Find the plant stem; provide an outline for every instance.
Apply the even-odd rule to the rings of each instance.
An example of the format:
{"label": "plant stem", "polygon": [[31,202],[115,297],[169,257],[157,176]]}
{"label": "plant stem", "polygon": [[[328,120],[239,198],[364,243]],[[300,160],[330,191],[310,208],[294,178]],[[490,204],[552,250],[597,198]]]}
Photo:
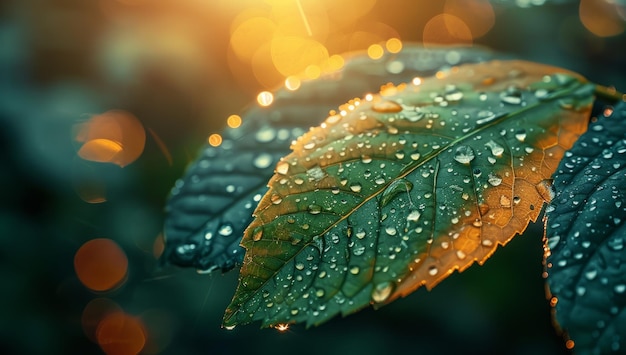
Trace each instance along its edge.
{"label": "plant stem", "polygon": [[594,93],[600,98],[605,99],[614,103],[617,103],[621,101],[626,101],[626,94],[619,92],[615,88],[611,87],[607,87],[600,85],[596,85]]}

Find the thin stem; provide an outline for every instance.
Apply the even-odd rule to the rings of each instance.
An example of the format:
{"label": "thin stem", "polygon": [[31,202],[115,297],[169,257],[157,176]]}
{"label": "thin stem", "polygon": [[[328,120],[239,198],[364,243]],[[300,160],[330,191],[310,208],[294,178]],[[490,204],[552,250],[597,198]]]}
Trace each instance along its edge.
{"label": "thin stem", "polygon": [[607,87],[600,85],[596,85],[594,93],[595,93],[597,97],[605,99],[614,103],[617,103],[621,101],[626,101],[626,94],[622,93],[618,91],[613,87]]}

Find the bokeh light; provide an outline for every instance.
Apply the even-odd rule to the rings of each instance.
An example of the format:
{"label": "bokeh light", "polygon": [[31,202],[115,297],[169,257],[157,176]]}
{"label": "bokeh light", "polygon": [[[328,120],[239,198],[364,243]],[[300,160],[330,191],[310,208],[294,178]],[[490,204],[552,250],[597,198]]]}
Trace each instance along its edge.
{"label": "bokeh light", "polygon": [[274,98],[272,93],[268,91],[261,91],[257,96],[257,101],[259,105],[265,107],[270,106],[273,102]]}
{"label": "bokeh light", "polygon": [[111,299],[105,298],[95,298],[88,303],[84,308],[81,317],[81,323],[85,334],[92,342],[97,343],[97,336],[96,334],[98,326],[103,319],[110,314],[122,311],[121,307]]}
{"label": "bokeh light", "polygon": [[401,40],[398,38],[391,38],[386,41],[385,45],[387,50],[391,53],[397,53],[401,51],[403,46]]}
{"label": "bokeh light", "polygon": [[291,91],[294,91],[301,87],[301,81],[297,76],[293,75],[290,76],[288,76],[285,80],[285,88]]}
{"label": "bokeh light", "polygon": [[624,19],[619,16],[618,5],[609,1],[591,0],[580,0],[579,11],[580,20],[587,30],[599,37],[607,37],[619,35],[624,32],[625,26]]}
{"label": "bokeh light", "polygon": [[465,22],[456,16],[448,14],[439,14],[428,21],[424,27],[423,36],[424,45],[471,45],[473,41],[472,32]]}
{"label": "bokeh light", "polygon": [[228,127],[233,128],[237,128],[241,126],[242,122],[242,118],[238,115],[232,114],[234,115],[230,115],[227,119],[227,123]]}
{"label": "bokeh light", "polygon": [[[478,38],[483,36],[495,25],[495,14],[492,6],[490,0],[445,0],[444,13],[450,15],[454,16],[461,20],[469,29],[473,38]],[[453,18],[445,18],[447,28],[450,33],[457,33],[454,31],[459,31],[458,24]],[[465,37],[465,34],[460,35]]]}
{"label": "bokeh light", "polygon": [[211,146],[216,147],[221,145],[223,140],[221,135],[216,133],[209,135],[207,142],[211,145]]}
{"label": "bokeh light", "polygon": [[94,291],[108,291],[121,285],[126,278],[128,266],[128,260],[124,251],[113,240],[105,238],[97,238],[84,243],[76,252],[74,258],[74,268],[77,276],[84,286]]}
{"label": "bokeh light", "polygon": [[113,312],[104,317],[99,324],[96,333],[98,343],[103,351],[109,355],[119,355],[138,354],[143,348],[146,342],[146,334],[144,326],[138,318],[127,314],[123,312]]}
{"label": "bokeh light", "polygon": [[384,50],[382,46],[378,44],[373,44],[368,47],[367,52],[369,57],[374,60],[379,59],[383,56],[384,52]]}
{"label": "bokeh light", "polygon": [[136,117],[127,111],[117,110],[112,110],[99,115],[94,116],[86,122],[78,125],[75,137],[76,141],[83,143],[78,151],[78,155],[82,158],[90,161],[116,164],[123,167],[135,161],[143,152],[146,139],[146,134],[142,124]]}

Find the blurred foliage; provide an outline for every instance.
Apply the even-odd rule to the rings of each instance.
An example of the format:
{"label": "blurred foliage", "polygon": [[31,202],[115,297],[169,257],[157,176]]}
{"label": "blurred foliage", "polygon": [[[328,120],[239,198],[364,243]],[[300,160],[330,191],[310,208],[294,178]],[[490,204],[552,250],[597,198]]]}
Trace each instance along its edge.
{"label": "blurred foliage", "polygon": [[[431,292],[420,291],[378,311],[367,310],[349,318],[335,320],[318,329],[294,328],[283,334],[248,327],[229,332],[219,328],[221,317],[235,287],[237,274],[207,277],[190,270],[156,268],[165,199],[169,190],[209,134],[220,130],[229,115],[240,112],[260,92],[280,83],[281,79],[259,81],[250,62],[232,61],[231,28],[243,10],[265,9],[277,1],[127,0],[47,0],[11,0],[0,4],[0,141],[1,153],[0,274],[4,283],[0,327],[0,348],[6,353],[52,354],[71,353],[101,353],[88,320],[82,326],[83,310],[96,298],[107,298],[132,319],[139,319],[144,328],[143,354],[236,353],[246,351],[269,352],[299,348],[301,353],[377,353],[408,349],[428,353],[463,352],[476,353],[554,354],[563,351],[562,342],[551,327],[540,262],[542,254],[540,231],[533,229],[494,256],[484,267],[470,269],[459,278],[455,274]],[[493,3],[494,25],[482,36],[471,41],[528,60],[560,66],[582,73],[593,82],[626,88],[624,32],[608,36],[591,30],[581,22],[578,3],[550,3],[525,9]],[[343,22],[350,9],[327,9],[331,15],[328,28],[340,22],[342,27],[319,39],[330,56],[350,50],[360,50],[393,36],[405,42],[422,40],[429,20],[444,12],[444,2],[395,0],[370,2],[369,9]],[[82,145],[75,139],[81,123],[110,110],[126,111],[139,120],[147,132],[142,155],[125,167],[86,160],[77,155]],[[74,268],[74,255],[85,242],[97,238],[110,238],[124,251],[129,264],[123,283],[108,291],[90,291],[79,281]],[[347,42],[340,34],[355,34],[367,28],[376,28],[375,36]],[[101,140],[108,153],[115,155],[115,146]],[[609,16],[618,27],[622,17]],[[85,199],[84,186],[95,195]]]}

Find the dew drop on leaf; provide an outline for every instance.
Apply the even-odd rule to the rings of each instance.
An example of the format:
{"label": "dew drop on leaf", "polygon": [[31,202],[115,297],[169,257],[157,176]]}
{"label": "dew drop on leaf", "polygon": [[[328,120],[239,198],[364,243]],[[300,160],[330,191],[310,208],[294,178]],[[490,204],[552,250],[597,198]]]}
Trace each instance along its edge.
{"label": "dew drop on leaf", "polygon": [[289,169],[289,165],[287,162],[283,161],[276,166],[276,172],[280,174],[285,175],[287,174]]}
{"label": "dew drop on leaf", "polygon": [[350,184],[350,190],[357,193],[361,191],[362,187],[363,186],[359,183],[355,183],[357,182]]}
{"label": "dew drop on leaf", "polygon": [[372,107],[373,110],[377,112],[384,113],[394,113],[402,111],[402,106],[397,103],[393,101],[385,100],[387,101],[383,101],[375,103]]}
{"label": "dew drop on leaf", "polygon": [[457,147],[454,155],[454,159],[458,162],[462,164],[468,164],[475,158],[475,154],[473,149],[470,147],[466,145],[462,145],[458,147]]}
{"label": "dew drop on leaf", "polygon": [[514,86],[511,86],[501,93],[500,98],[503,103],[514,105],[518,105],[522,103],[522,93],[519,88],[518,88]]}
{"label": "dew drop on leaf", "polygon": [[308,210],[310,214],[315,215],[320,214],[322,210],[321,206],[314,204],[312,204],[308,206]]}
{"label": "dew drop on leaf", "polygon": [[372,292],[371,297],[374,302],[379,303],[383,302],[388,299],[391,294],[393,290],[393,284],[390,282],[382,282],[384,283],[377,284],[374,288]]}

